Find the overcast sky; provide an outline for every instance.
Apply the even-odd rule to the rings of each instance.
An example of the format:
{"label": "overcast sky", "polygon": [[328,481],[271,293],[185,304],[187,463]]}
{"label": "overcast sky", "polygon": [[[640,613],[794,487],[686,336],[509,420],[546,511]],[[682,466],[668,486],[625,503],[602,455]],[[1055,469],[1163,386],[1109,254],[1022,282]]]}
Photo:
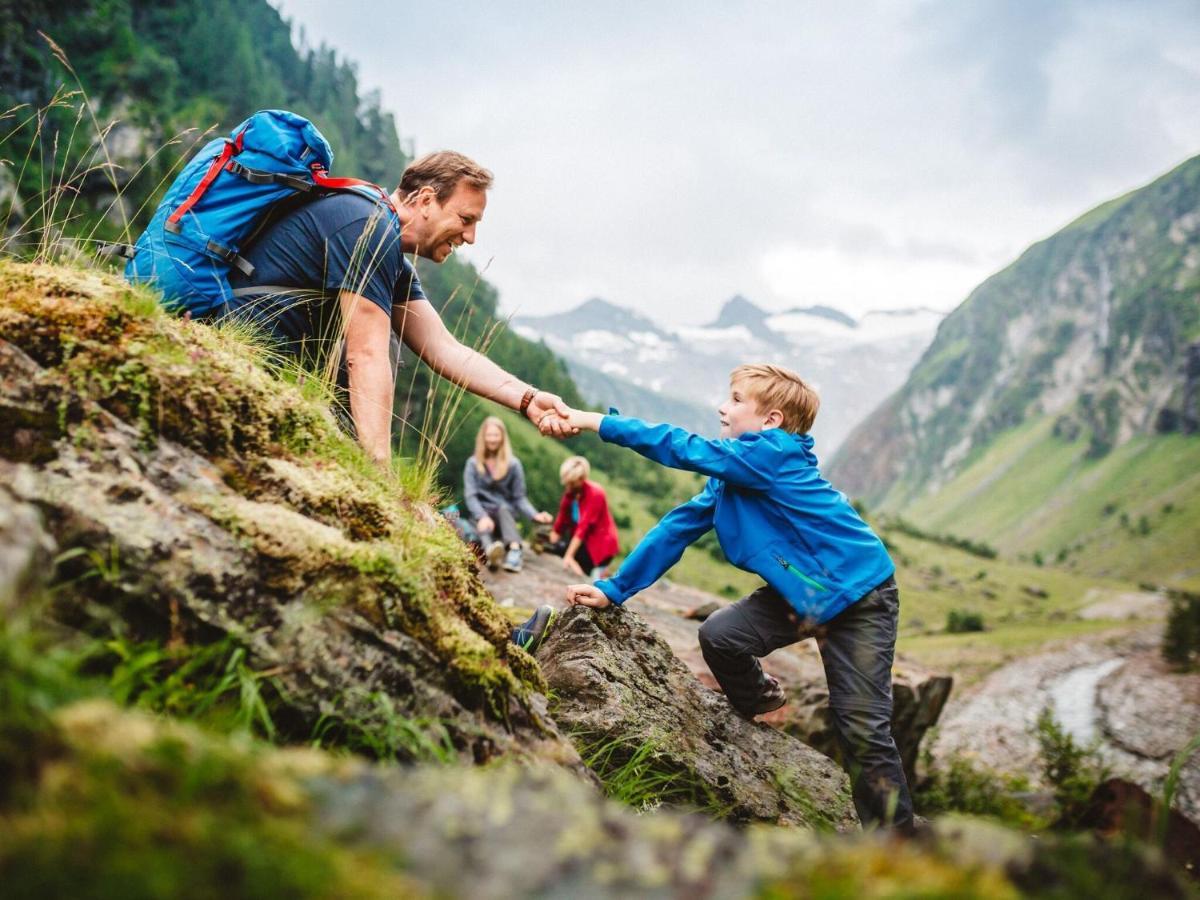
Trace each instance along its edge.
{"label": "overcast sky", "polygon": [[594,295],[640,309],[668,325],[708,322],[735,292],[771,310],[823,303],[851,312],[921,305],[950,310],[982,279],[1092,206],[1147,182],[1200,151],[1200,1],[925,0],[921,2],[498,2],[415,3],[392,0],[272,0],[312,43],[327,42],[358,64],[362,88],[376,88],[416,151],[459,149],[495,171],[496,181],[476,246],[463,252],[499,287],[505,312],[534,315],[567,309]]}

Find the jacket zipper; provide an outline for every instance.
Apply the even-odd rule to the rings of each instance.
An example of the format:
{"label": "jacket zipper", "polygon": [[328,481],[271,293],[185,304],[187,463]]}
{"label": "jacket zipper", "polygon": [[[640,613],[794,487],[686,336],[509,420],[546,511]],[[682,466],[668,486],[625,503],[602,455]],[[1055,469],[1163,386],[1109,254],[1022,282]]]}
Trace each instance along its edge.
{"label": "jacket zipper", "polygon": [[797,568],[791,565],[789,561],[782,556],[776,556],[777,560],[781,566],[816,590],[828,592],[829,588],[812,579]]}

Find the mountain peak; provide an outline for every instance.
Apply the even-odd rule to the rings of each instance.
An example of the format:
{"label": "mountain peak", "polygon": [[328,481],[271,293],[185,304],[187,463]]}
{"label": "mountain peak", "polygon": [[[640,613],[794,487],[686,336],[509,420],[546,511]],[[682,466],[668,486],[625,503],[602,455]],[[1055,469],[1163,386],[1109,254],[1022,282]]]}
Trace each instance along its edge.
{"label": "mountain peak", "polygon": [[599,297],[592,297],[570,310],[542,316],[518,316],[513,319],[515,324],[532,328],[539,332],[554,332],[568,334],[591,330],[610,331],[619,334],[627,334],[639,332],[649,332],[665,340],[670,338],[669,334],[650,319],[635,310],[618,305]]}
{"label": "mountain peak", "polygon": [[717,318],[709,327],[720,328],[734,327],[740,325],[745,325],[754,331],[756,325],[761,325],[768,315],[765,311],[738,293],[725,302],[720,311]]}

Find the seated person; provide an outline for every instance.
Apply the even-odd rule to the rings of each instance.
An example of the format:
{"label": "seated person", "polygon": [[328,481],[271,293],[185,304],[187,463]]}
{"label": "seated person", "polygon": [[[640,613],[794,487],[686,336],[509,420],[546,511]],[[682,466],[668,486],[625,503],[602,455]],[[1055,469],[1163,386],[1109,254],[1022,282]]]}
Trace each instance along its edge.
{"label": "seated person", "polygon": [[606,496],[602,487],[589,479],[590,465],[583,456],[573,456],[564,461],[560,468],[560,480],[565,488],[551,533],[549,551],[563,557],[563,567],[577,575],[588,576],[595,568],[607,566],[619,550],[616,524],[609,510]]}
{"label": "seated person", "polygon": [[502,564],[507,571],[518,572],[522,566],[522,545],[515,518],[516,514],[540,523],[550,522],[550,513],[537,511],[527,497],[522,463],[512,453],[506,427],[498,417],[490,416],[483,421],[477,434],[474,455],[467,460],[464,469],[464,501],[484,550],[489,568],[495,570]]}

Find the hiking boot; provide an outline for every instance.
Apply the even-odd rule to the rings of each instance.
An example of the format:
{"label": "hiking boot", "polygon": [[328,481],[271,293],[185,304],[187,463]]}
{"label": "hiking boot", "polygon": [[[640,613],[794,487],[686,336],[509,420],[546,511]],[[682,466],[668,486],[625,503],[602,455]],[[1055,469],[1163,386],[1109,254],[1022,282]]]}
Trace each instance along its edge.
{"label": "hiking boot", "polygon": [[754,715],[761,715],[775,710],[783,706],[787,701],[787,696],[780,682],[772,676],[765,675],[767,683],[755,706]]}
{"label": "hiking boot", "polygon": [[556,615],[555,609],[548,605],[542,605],[535,612],[532,617],[520,626],[512,631],[511,640],[531,654],[535,653],[548,631]]}
{"label": "hiking boot", "polygon": [[492,542],[488,547],[485,553],[487,567],[492,571],[498,570],[504,557],[505,551],[504,544],[498,540]]}
{"label": "hiking boot", "polygon": [[521,571],[522,565],[522,549],[518,546],[514,546],[508,550],[504,557],[503,567],[506,571],[515,573]]}

